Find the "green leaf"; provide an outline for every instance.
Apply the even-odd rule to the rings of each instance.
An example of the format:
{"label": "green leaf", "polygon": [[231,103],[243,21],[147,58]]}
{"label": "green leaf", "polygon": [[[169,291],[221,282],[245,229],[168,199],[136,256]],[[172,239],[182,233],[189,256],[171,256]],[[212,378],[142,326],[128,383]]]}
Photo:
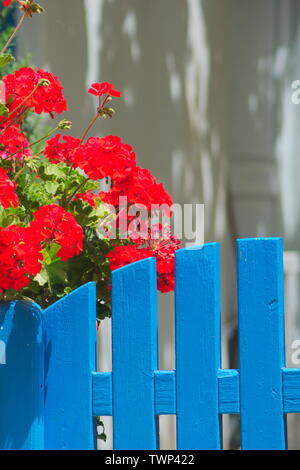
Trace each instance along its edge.
{"label": "green leaf", "polygon": [[73,289],[72,288],[68,286],[69,287],[65,287],[64,291],[64,295],[67,295],[71,293]]}
{"label": "green leaf", "polygon": [[43,259],[45,264],[48,265],[58,260],[57,255],[57,253],[60,247],[58,246],[60,245],[53,243],[49,248],[45,249],[42,250]]}
{"label": "green leaf", "polygon": [[9,110],[8,109],[3,103],[0,103],[0,116],[2,116],[7,117],[8,115]]}
{"label": "green leaf", "polygon": [[39,286],[43,286],[46,285],[49,281],[48,273],[47,272],[45,268],[43,268],[40,273],[36,275],[34,279],[39,285]]}
{"label": "green leaf", "polygon": [[64,172],[56,165],[54,164],[50,164],[46,166],[45,167],[44,171],[46,175],[51,176],[55,176],[59,178],[64,178],[65,176]]}
{"label": "green leaf", "polygon": [[8,64],[16,60],[15,59],[12,55],[13,54],[7,53],[5,53],[0,55],[0,67],[3,67]]}
{"label": "green leaf", "polygon": [[54,195],[56,193],[59,186],[59,183],[55,183],[50,181],[47,181],[45,184],[45,188],[48,193]]}
{"label": "green leaf", "polygon": [[50,284],[61,284],[65,285],[67,282],[66,267],[66,263],[65,263],[61,261],[57,261],[57,262],[47,265],[46,268],[50,282]]}

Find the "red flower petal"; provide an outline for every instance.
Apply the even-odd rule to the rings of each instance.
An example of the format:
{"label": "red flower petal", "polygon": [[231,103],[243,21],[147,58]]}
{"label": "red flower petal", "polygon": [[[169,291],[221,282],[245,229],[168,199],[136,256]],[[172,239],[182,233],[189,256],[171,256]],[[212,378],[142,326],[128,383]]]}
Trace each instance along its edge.
{"label": "red flower petal", "polygon": [[[59,82],[57,77],[51,73],[40,69],[36,71],[29,67],[23,67],[13,73],[2,78],[6,88],[6,95],[9,99],[7,106],[9,109],[11,118],[16,116],[12,112],[25,101],[24,107],[33,109],[37,114],[48,113],[52,115],[55,111],[58,115],[67,110],[67,104],[62,92],[63,88]],[[38,87],[30,98],[27,98],[41,79],[48,80],[49,85],[41,86]]]}
{"label": "red flower petal", "polygon": [[16,187],[16,183],[10,180],[7,175],[4,169],[0,168],[0,204],[5,208],[9,208],[11,204],[15,208],[19,206],[19,201],[17,196],[15,192]]}
{"label": "red flower petal", "polygon": [[100,83],[96,83],[92,84],[88,91],[88,93],[92,94],[96,96],[100,97],[103,95],[107,95],[111,96],[120,97],[122,96],[121,92],[115,89],[114,90],[114,85],[108,82],[104,82]]}
{"label": "red flower petal", "polygon": [[83,248],[83,231],[81,226],[77,222],[74,216],[70,213],[66,211],[61,207],[51,203],[50,205],[42,206],[34,213],[34,219],[30,226],[38,235],[40,242],[57,243],[60,247],[60,248],[57,254],[63,262],[80,253]]}

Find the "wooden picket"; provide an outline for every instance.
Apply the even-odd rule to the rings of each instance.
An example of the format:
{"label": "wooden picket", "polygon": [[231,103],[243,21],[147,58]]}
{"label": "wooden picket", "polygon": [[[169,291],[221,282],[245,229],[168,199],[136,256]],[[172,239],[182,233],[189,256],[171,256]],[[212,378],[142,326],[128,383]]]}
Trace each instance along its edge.
{"label": "wooden picket", "polygon": [[91,282],[74,291],[45,310],[43,317],[45,353],[45,408],[44,417],[45,449],[49,450],[58,449],[93,449],[95,445],[94,426],[92,415],[92,374],[95,370],[96,331],[95,327],[96,309],[95,297],[96,293],[95,284]]}
{"label": "wooden picket", "polygon": [[153,257],[113,272],[112,278],[112,307],[113,311],[112,322],[112,356],[113,364],[112,381],[113,419],[114,441],[115,447],[119,449],[151,450],[157,448],[157,438],[154,395],[154,371],[158,368],[157,349],[157,309],[156,270],[155,261]]}
{"label": "wooden picket", "polygon": [[42,330],[42,313],[40,308],[37,304],[17,301],[8,303],[0,303],[0,339],[5,347],[4,361],[0,366],[0,450],[7,450],[18,449],[22,450],[35,449],[44,449],[44,346]]}
{"label": "wooden picket", "polygon": [[250,240],[238,240],[238,286],[239,364],[240,386],[241,436],[242,449],[261,449],[278,450],[286,448],[285,425],[285,418],[283,412],[282,369],[285,365],[284,350],[283,264],[282,259],[282,245],[280,239],[254,239]]}
{"label": "wooden picket", "polygon": [[221,449],[221,428],[218,399],[218,384],[217,371],[221,367],[220,334],[220,275],[219,248],[217,244],[209,244],[202,247],[180,250],[177,255],[176,262],[176,289],[175,304],[176,342],[176,386],[177,408],[177,437],[178,449]]}
{"label": "wooden picket", "polygon": [[221,369],[220,334],[220,260],[218,243],[179,250],[176,254],[175,318],[176,348],[176,371],[163,371],[157,369],[157,299],[155,259],[147,259],[114,271],[112,278],[112,372],[95,372],[95,285],[91,283],[83,286],[42,312],[37,305],[18,302],[0,305],[0,360],[0,449],[95,449],[94,416],[113,416],[114,448],[120,450],[159,449],[157,415],[174,414],[177,419],[177,447],[182,450],[222,449],[222,430],[221,419],[223,414],[241,414],[241,449],[283,449],[287,447],[285,418],[287,413],[300,413],[300,369],[286,369],[284,358],[284,330],[282,244],[279,238],[238,240],[237,259],[239,350],[239,370]]}

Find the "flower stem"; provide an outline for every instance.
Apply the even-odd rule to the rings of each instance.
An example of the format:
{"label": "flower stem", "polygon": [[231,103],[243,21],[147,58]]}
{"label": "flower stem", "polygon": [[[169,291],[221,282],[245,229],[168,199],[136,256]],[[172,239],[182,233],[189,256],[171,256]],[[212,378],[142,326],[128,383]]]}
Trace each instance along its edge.
{"label": "flower stem", "polygon": [[[40,83],[39,83],[35,85],[35,86],[28,96],[12,111],[11,111],[6,119],[6,122],[11,116],[11,115],[16,113],[16,111],[23,107],[26,102],[35,92],[39,87],[40,85]],[[18,121],[18,120],[27,109],[29,109],[28,106],[26,110],[26,107],[21,111],[21,112],[16,115],[12,120],[5,128],[1,130],[0,135],[4,134],[7,129],[16,122]]]}
{"label": "flower stem", "polygon": [[26,102],[35,92],[39,87],[40,85],[40,83],[37,83],[33,89],[27,97],[13,110],[9,113],[8,117],[9,117],[22,107]]}
{"label": "flower stem", "polygon": [[27,12],[24,12],[24,13],[21,17],[13,33],[9,39],[6,43],[3,49],[1,50],[0,55],[2,55],[7,49],[15,37],[25,19],[27,15]]}
{"label": "flower stem", "polygon": [[0,136],[4,134],[11,126],[17,122],[22,115],[23,114],[30,108],[28,107],[21,110],[21,111],[17,116],[13,118],[5,128],[1,130],[0,135]]}
{"label": "flower stem", "polygon": [[82,145],[84,141],[90,130],[93,126],[99,117],[100,115],[98,111],[97,112],[96,116],[92,119],[92,120],[85,131],[81,139],[80,144],[81,145]]}
{"label": "flower stem", "polygon": [[51,135],[57,130],[59,129],[59,126],[54,127],[51,131],[41,138],[33,143],[21,149],[20,149],[12,154],[11,154],[7,157],[4,159],[10,159],[20,152],[32,147],[37,144],[48,138]]}
{"label": "flower stem", "polygon": [[106,104],[110,99],[110,97],[108,96],[106,96],[102,104],[99,96],[99,106],[97,109],[97,113],[88,126],[83,135],[80,142],[80,145],[82,145],[86,137],[90,130],[93,126],[97,120],[101,115],[100,111],[103,109]]}
{"label": "flower stem", "polygon": [[45,148],[45,146],[42,150],[28,158],[25,163],[15,176],[14,179],[15,182],[19,177],[25,171],[26,167],[26,162],[33,160],[37,157],[44,152]]}
{"label": "flower stem", "polygon": [[89,178],[87,178],[87,179],[80,183],[71,195],[71,196],[67,199],[66,204],[67,207],[69,203],[70,203],[74,196],[79,190],[83,188],[85,184],[89,181]]}

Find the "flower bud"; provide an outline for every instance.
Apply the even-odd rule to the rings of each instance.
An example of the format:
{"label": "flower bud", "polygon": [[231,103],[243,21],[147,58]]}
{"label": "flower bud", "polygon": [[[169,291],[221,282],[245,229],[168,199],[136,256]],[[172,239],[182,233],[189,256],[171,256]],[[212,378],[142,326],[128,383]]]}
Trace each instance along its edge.
{"label": "flower bud", "polygon": [[101,117],[104,118],[110,117],[111,118],[115,112],[113,108],[109,108],[106,107],[102,108],[98,108],[98,112]]}
{"label": "flower bud", "polygon": [[112,117],[115,112],[116,111],[112,108],[106,108],[106,112],[109,117]]}
{"label": "flower bud", "polygon": [[42,6],[37,3],[32,3],[31,6],[31,12],[34,13],[40,14],[44,12],[45,10]]}
{"label": "flower bud", "polygon": [[39,79],[38,84],[40,86],[48,86],[50,85],[50,81],[44,78],[40,78],[42,79]]}
{"label": "flower bud", "polygon": [[24,12],[29,16],[32,17],[32,14],[39,14],[44,12],[45,11],[43,7],[37,3],[33,2],[33,0],[24,0],[20,2],[21,4],[20,9]]}
{"label": "flower bud", "polygon": [[58,128],[61,129],[71,129],[72,125],[72,122],[68,120],[64,119],[65,120],[60,121],[58,125]]}

